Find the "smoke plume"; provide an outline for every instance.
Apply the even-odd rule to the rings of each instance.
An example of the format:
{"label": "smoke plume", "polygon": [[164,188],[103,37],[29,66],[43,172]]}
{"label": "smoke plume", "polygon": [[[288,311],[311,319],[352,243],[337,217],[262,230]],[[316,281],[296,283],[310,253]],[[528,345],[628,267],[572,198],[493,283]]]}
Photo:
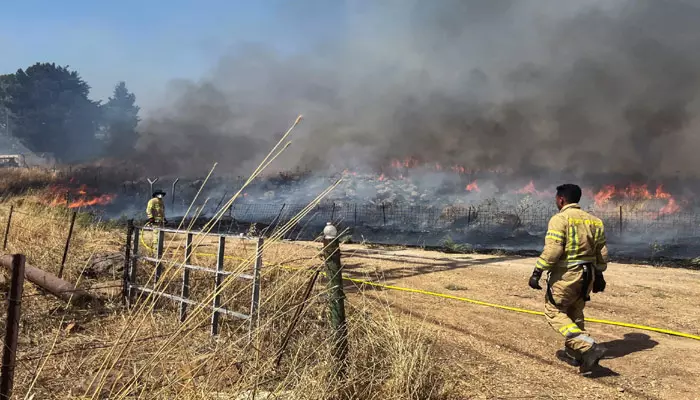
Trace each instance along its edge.
{"label": "smoke plume", "polygon": [[[426,162],[485,169],[506,168],[525,178],[550,170],[581,178],[615,174],[657,179],[673,176],[696,177],[700,167],[699,105],[700,71],[700,8],[690,2],[651,0],[563,2],[548,0],[446,0],[436,1],[358,1],[344,6],[344,20],[328,36],[311,38],[305,50],[282,53],[264,45],[241,44],[224,56],[208,75],[195,82],[173,82],[169,103],[150,115],[141,125],[142,145],[154,162],[155,173],[197,174],[207,170],[215,160],[225,172],[242,173],[251,170],[300,112],[307,118],[295,134],[296,141],[275,166],[280,169],[307,168],[320,171],[348,168],[380,168],[393,158],[413,157]],[[287,24],[305,8],[296,3]]]}

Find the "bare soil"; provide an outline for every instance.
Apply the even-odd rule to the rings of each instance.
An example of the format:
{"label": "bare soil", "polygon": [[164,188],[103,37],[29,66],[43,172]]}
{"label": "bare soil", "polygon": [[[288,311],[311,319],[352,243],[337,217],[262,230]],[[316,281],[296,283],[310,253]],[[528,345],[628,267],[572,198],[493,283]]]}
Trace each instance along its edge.
{"label": "bare soil", "polygon": [[[558,360],[554,353],[564,345],[561,336],[546,324],[544,317],[501,310],[448,299],[390,290],[376,290],[364,286],[362,298],[389,304],[398,315],[404,315],[433,330],[440,344],[440,356],[459,382],[455,388],[456,398],[604,398],[700,399],[700,341],[629,328],[590,323],[586,327],[594,337],[608,347],[608,355],[595,375],[589,379],[578,375],[578,370]],[[538,311],[543,308],[544,293],[530,289],[526,283],[536,261],[532,258],[500,255],[455,255],[417,249],[373,249],[360,245],[342,245],[345,276],[436,292]],[[586,309],[587,317],[652,326],[700,335],[700,271],[612,263],[606,275],[607,287],[604,293],[594,294]],[[268,260],[287,254],[310,253],[321,247],[315,243],[291,251],[292,244],[280,245],[288,250],[270,249]],[[346,288],[351,303],[359,288],[349,282]]]}

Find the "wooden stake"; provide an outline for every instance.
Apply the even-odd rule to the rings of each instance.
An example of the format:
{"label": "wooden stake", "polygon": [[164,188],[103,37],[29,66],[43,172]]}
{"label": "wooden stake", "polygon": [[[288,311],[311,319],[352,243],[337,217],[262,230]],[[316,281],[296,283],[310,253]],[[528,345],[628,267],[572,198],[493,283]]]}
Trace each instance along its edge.
{"label": "wooden stake", "polygon": [[133,219],[129,219],[127,223],[127,232],[125,246],[125,260],[123,270],[122,304],[126,304],[128,295],[129,281],[129,269],[131,262],[131,247],[134,231],[134,223]]}
{"label": "wooden stake", "polygon": [[21,300],[23,292],[24,277],[25,255],[15,254],[12,259],[11,286],[9,290],[8,302],[8,306],[2,365],[0,372],[0,399],[5,400],[11,399],[13,385],[18,339],[20,315],[21,313]]}
{"label": "wooden stake", "polygon": [[130,264],[129,273],[129,284],[130,284],[128,292],[128,305],[132,306],[135,299],[136,290],[130,285],[136,285],[137,275],[137,269],[139,250],[140,236],[142,231],[139,229],[134,229],[132,250],[133,256]]}
{"label": "wooden stake", "polygon": [[12,204],[10,207],[10,211],[8,217],[7,225],[5,231],[3,247],[3,251],[7,250],[7,246],[10,229],[14,206]]}
{"label": "wooden stake", "polygon": [[58,275],[59,278],[62,278],[66,260],[72,236],[77,213],[78,212],[74,211],[71,218],[71,221],[65,245],[61,263]]}

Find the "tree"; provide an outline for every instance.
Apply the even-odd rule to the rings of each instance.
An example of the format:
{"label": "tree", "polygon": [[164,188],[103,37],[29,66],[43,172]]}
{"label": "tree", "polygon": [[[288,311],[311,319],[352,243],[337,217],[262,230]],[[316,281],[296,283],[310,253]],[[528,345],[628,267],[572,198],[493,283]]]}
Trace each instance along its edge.
{"label": "tree", "polygon": [[12,134],[32,151],[53,153],[56,158],[63,161],[79,161],[98,154],[100,145],[95,136],[100,118],[100,103],[88,99],[90,87],[75,71],[71,71],[66,67],[57,66],[53,63],[37,63],[24,70],[20,69],[9,78],[5,78],[4,98],[8,98],[7,107],[14,118]]}
{"label": "tree", "polygon": [[129,92],[126,86],[125,82],[120,82],[115,86],[113,94],[103,107],[103,115],[105,127],[108,135],[106,150],[107,154],[111,156],[122,156],[133,150],[139,136],[136,130],[139,120],[138,113],[140,108],[135,105],[136,98],[134,94]]}
{"label": "tree", "polygon": [[14,122],[14,116],[11,112],[9,107],[11,99],[9,91],[10,86],[14,83],[14,75],[11,74],[7,75],[0,75],[0,134],[11,135],[11,121]]}

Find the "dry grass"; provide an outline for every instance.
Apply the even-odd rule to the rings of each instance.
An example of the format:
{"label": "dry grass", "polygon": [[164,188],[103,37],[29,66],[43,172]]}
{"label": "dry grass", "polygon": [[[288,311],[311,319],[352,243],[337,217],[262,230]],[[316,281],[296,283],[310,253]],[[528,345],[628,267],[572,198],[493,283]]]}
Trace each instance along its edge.
{"label": "dry grass", "polygon": [[[250,271],[255,258],[243,243],[230,249],[227,269],[235,273],[223,280],[220,290],[207,286],[206,277],[193,277],[192,298],[201,300],[200,305],[189,307],[186,320],[179,324],[173,307],[142,293],[129,310],[114,301],[92,310],[72,310],[29,290],[22,307],[30,310],[23,321],[15,390],[16,395],[39,398],[90,398],[207,399],[246,398],[240,394],[267,392],[267,397],[303,399],[437,399],[447,396],[441,373],[432,355],[432,342],[416,328],[392,316],[388,309],[363,300],[362,295],[354,296],[348,305],[350,355],[345,376],[339,379],[330,356],[333,345],[325,316],[325,290],[317,285],[285,353],[287,357],[278,368],[275,362],[283,335],[295,310],[302,302],[302,293],[311,271],[307,268],[283,268],[280,264],[294,259],[318,269],[322,261],[306,247],[283,251],[286,260],[274,260],[280,252],[271,251],[286,233],[336,186],[339,181],[321,194],[293,220],[277,229],[266,242],[263,251],[268,263],[262,270],[263,292],[258,321],[250,341],[247,321],[224,319],[220,336],[210,338],[206,329],[211,317],[206,307],[218,295],[224,296],[222,307],[246,309],[252,285],[239,283],[234,274]],[[30,198],[19,199],[12,224],[11,251],[26,253],[29,262],[54,272],[66,232],[68,210],[49,209]],[[121,251],[122,230],[83,215],[78,224],[65,277],[82,287],[84,271],[96,253]],[[154,267],[142,262],[139,276],[145,285],[160,290],[176,290],[181,274],[176,264],[163,264],[164,272],[157,285],[153,284]],[[290,145],[287,137],[301,120],[300,116],[251,175],[249,182],[257,176]],[[183,261],[184,238],[169,237],[163,257]],[[21,175],[9,179],[7,184],[26,189],[33,181]],[[195,253],[204,253],[208,238],[195,237]],[[222,214],[241,192],[220,208]]]}
{"label": "dry grass", "polygon": [[[247,322],[223,318],[220,337],[212,338],[209,334],[210,312],[193,308],[185,325],[177,323],[176,306],[144,298],[133,310],[124,309],[117,298],[110,298],[103,309],[84,310],[70,309],[48,295],[43,294],[30,284],[26,285],[15,392],[19,396],[30,395],[44,399],[74,398],[233,399],[245,392],[274,393],[280,398],[311,399],[349,398],[358,399],[436,399],[448,397],[449,391],[433,352],[434,339],[420,328],[392,315],[388,307],[364,300],[362,294],[352,294],[347,301],[350,351],[347,377],[340,382],[333,378],[330,335],[326,314],[324,281],[318,282],[279,368],[274,368],[274,358],[310,275],[308,270],[319,265],[318,249],[271,240],[266,244],[259,326],[254,343],[247,343]],[[60,263],[71,211],[60,208],[48,208],[26,196],[16,199],[8,251],[26,253],[29,263],[55,273]],[[80,274],[95,254],[122,251],[124,230],[82,214],[77,222],[65,272],[66,279],[86,289],[119,278],[118,274],[100,277],[98,282],[88,280]],[[247,271],[252,265],[241,260],[254,257],[254,242],[227,243],[227,271]],[[251,292],[248,284],[233,280],[221,294],[226,307],[245,312]],[[192,296],[204,301],[212,299],[211,277],[193,275]],[[163,277],[167,290],[179,290],[180,269],[175,269]],[[168,257],[182,259],[182,239],[169,237]],[[154,267],[142,264],[140,278],[147,282]],[[195,252],[206,253],[214,249],[208,242],[202,240]],[[212,257],[201,255],[192,260],[201,265],[212,265]],[[0,208],[0,221],[6,221],[8,207],[6,202]],[[301,270],[290,271],[279,265],[306,266]]]}
{"label": "dry grass", "polygon": [[42,188],[54,182],[57,178],[58,174],[52,170],[41,168],[2,168],[0,171],[0,191],[4,196],[13,195],[24,193],[28,190],[36,188]]}

